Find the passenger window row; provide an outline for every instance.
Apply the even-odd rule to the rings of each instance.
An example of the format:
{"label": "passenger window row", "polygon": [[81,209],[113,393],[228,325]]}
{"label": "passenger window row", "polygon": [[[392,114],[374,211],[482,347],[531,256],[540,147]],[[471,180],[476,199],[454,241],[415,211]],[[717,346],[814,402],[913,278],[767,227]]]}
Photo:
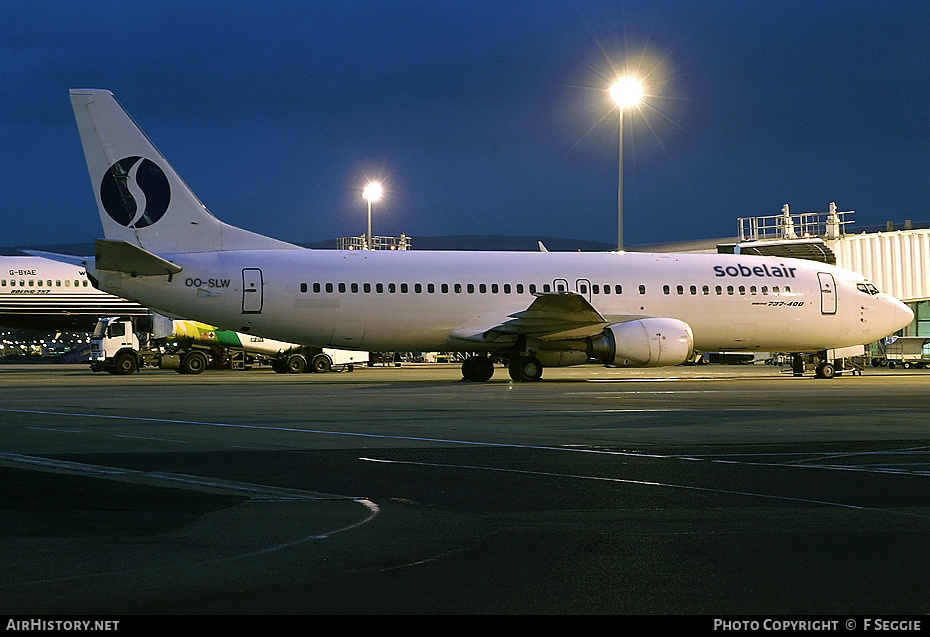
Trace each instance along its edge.
{"label": "passenger window row", "polygon": [[[15,280],[17,279],[0,279],[0,287],[18,287],[46,287],[72,287],[72,280],[55,280],[53,285],[53,280],[31,279],[27,280],[23,279]],[[73,280],[73,287],[89,287],[88,280]]]}
{"label": "passenger window row", "polygon": [[[758,288],[754,285],[748,287],[748,295],[755,295],[760,294],[764,296],[769,295],[770,290],[768,286],[762,286]],[[735,287],[730,285],[725,287],[727,295],[733,295],[737,293],[742,296],[747,294],[747,287],[742,285]],[[711,288],[707,285],[703,285],[700,290],[701,295],[711,295]],[[716,295],[723,295],[724,291],[724,286],[716,285],[713,290]],[[692,284],[688,289],[690,295],[698,295],[698,287]],[[677,295],[685,295],[685,287],[681,285],[677,285],[676,289]],[[773,286],[770,291],[774,295],[782,294],[779,286]],[[663,291],[665,295],[671,295],[671,286],[665,285]],[[784,293],[788,294],[792,291],[789,286],[784,286]]]}
{"label": "passenger window row", "polygon": [[[533,294],[539,292],[548,293],[553,291],[553,287],[550,283],[539,286],[535,284],[501,284],[445,283],[439,284],[429,283],[425,284],[391,283],[323,283],[315,282],[311,284],[300,283],[300,293],[307,293],[312,289],[312,293],[347,293],[397,293],[424,293],[433,294],[438,292],[444,294],[452,293],[483,294],[523,294],[527,292]],[[615,294],[622,294],[622,286],[616,284],[613,288]],[[611,294],[611,286],[604,285],[602,289],[604,294]],[[568,291],[566,286],[556,285],[555,289],[559,292]],[[599,286],[592,287],[594,294],[599,293]],[[582,293],[588,293],[583,286],[578,290]],[[641,293],[645,293],[645,286],[640,286]]]}
{"label": "passenger window row", "polygon": [[[438,293],[497,294],[524,294],[525,290],[531,294],[552,292],[553,286],[547,283],[539,287],[535,284],[502,284],[444,283],[440,284],[404,283],[324,283],[300,283],[301,293],[344,293],[400,293],[431,294]],[[604,285],[592,284],[589,289],[593,295],[620,295],[624,292],[621,285]],[[773,286],[770,291],[769,286],[749,286],[748,295],[778,295],[782,292],[779,286]],[[747,294],[747,286],[731,286],[725,288],[728,295]],[[556,283],[555,291],[560,292],[569,291],[566,283]],[[711,287],[703,284],[700,289],[700,295],[711,295]],[[588,284],[580,284],[577,291],[584,295],[588,294]],[[724,295],[724,287],[719,285],[712,288],[715,295]],[[692,285],[687,288],[691,295],[699,295],[698,286]],[[685,295],[685,286],[679,284],[676,289],[678,295]],[[664,285],[662,290],[666,296],[673,292],[671,286]],[[646,295],[646,285],[638,285],[639,295]],[[790,293],[790,286],[784,286],[784,293]]]}

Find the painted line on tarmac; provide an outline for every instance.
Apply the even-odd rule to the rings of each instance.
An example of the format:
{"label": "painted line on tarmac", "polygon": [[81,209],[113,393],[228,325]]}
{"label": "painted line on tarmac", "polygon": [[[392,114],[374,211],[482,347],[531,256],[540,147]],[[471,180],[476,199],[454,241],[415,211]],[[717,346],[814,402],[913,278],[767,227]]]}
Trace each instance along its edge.
{"label": "painted line on tarmac", "polygon": [[659,458],[673,458],[676,456],[665,454],[649,454],[599,450],[590,448],[573,448],[561,446],[533,445],[514,443],[506,443],[414,436],[379,434],[359,432],[311,429],[270,425],[256,425],[187,420],[115,415],[111,414],[95,414],[0,408],[0,413],[22,413],[26,414],[127,421],[161,424],[184,425],[261,431],[376,439],[410,441],[498,448],[510,448],[534,450],[569,451],[573,452]]}
{"label": "painted line on tarmac", "polygon": [[611,477],[561,473],[474,465],[462,465],[386,459],[381,458],[359,457],[361,461],[368,462],[471,470],[548,477],[564,478],[663,488],[697,491],[719,494],[771,499],[782,501],[788,501],[858,510],[881,510],[852,504],[780,495],[679,484]]}
{"label": "painted line on tarmac", "polygon": [[694,381],[698,382],[711,381],[727,381],[742,380],[738,377],[678,377],[646,378],[591,378],[584,381],[591,383],[641,383],[672,382],[689,382]]}
{"label": "painted line on tarmac", "polygon": [[[16,413],[138,422],[224,428],[257,431],[280,432],[301,434],[433,443],[480,447],[556,451],[644,458],[671,459],[714,462],[724,464],[740,464],[750,466],[770,466],[777,467],[794,466],[799,468],[884,473],[888,472],[851,465],[813,464],[791,464],[741,460],[730,460],[720,456],[714,458],[688,454],[661,454],[621,451],[588,447],[573,447],[561,445],[534,445],[415,436],[395,435],[286,427],[271,425],[257,425],[116,415],[17,409],[0,409],[0,413]],[[629,412],[634,413],[656,411],[646,409],[622,410],[607,410],[613,413]],[[566,410],[558,413],[568,413],[591,414],[591,411]],[[662,411],[671,412],[696,411],[692,409],[671,409]],[[744,411],[745,407],[734,407],[731,411]],[[911,475],[923,475],[922,471]]]}
{"label": "painted line on tarmac", "polygon": [[190,441],[179,439],[173,439],[153,437],[129,435],[127,434],[114,434],[115,437],[120,438],[138,440],[142,440],[158,442],[165,442],[183,444],[189,444]]}
{"label": "painted line on tarmac", "polygon": [[307,491],[298,489],[193,475],[158,471],[147,471],[91,464],[27,454],[0,451],[0,462],[12,466],[28,465],[35,468],[59,472],[72,473],[96,477],[117,477],[126,482],[151,484],[158,483],[163,486],[167,483],[172,486],[194,488],[211,492],[245,496],[273,496],[279,499],[316,501],[337,499],[356,500],[350,496]]}
{"label": "painted line on tarmac", "polygon": [[[0,465],[22,469],[24,465],[36,470],[80,475],[136,484],[142,484],[229,494],[248,497],[246,503],[259,504],[286,502],[326,502],[339,500],[362,505],[367,511],[365,517],[353,523],[321,533],[312,534],[251,551],[214,559],[195,561],[191,565],[209,565],[262,556],[314,540],[322,540],[363,525],[374,519],[380,512],[380,507],[374,502],[366,498],[311,492],[296,489],[168,472],[153,472],[90,464],[16,453],[0,452]],[[38,580],[13,582],[0,585],[0,589],[28,585],[79,580],[130,573],[154,572],[168,567],[157,566],[122,570],[86,573],[64,577]]]}
{"label": "painted line on tarmac", "polygon": [[360,457],[359,461],[368,462],[480,471],[584,480],[689,491],[754,498],[759,498],[787,502],[792,502],[867,512],[893,515],[928,520],[930,516],[903,510],[892,510],[832,501],[765,493],[706,487],[691,485],[611,477],[561,473],[476,465],[459,465],[447,463],[436,463],[364,457]]}
{"label": "painted line on tarmac", "polygon": [[[817,469],[839,471],[894,474],[918,477],[930,477],[930,471],[921,468],[930,462],[927,447],[921,446],[912,448],[900,449],[826,452],[817,453],[801,451],[787,452],[753,452],[722,454],[718,453],[704,454],[686,454],[675,456],[684,459],[734,465]],[[896,464],[892,462],[868,462],[864,461],[875,457],[906,458],[919,457],[928,457],[928,462],[909,462]],[[863,460],[840,464],[836,462],[845,459],[855,460],[859,458]],[[765,458],[784,459],[777,462],[764,460]]]}

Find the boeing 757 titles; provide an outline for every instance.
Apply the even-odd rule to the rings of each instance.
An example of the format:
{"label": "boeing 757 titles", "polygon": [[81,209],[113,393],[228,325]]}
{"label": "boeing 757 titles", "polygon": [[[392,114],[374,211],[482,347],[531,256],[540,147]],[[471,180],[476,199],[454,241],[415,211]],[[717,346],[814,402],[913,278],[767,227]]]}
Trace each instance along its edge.
{"label": "boeing 757 titles", "polygon": [[833,376],[825,351],[872,342],[907,326],[914,316],[909,308],[854,272],[816,262],[742,255],[694,254],[511,252],[369,251],[310,250],[228,225],[210,213],[107,90],[71,90],[70,95],[105,236],[85,266],[98,288],[156,309],[237,331],[313,346],[375,351],[468,351],[462,370],[464,380],[485,381],[493,377],[493,357],[506,361],[514,381],[539,380],[545,366],[575,365],[595,358],[612,367],[674,366],[690,359],[695,351],[768,351],[820,353],[820,376]]}
{"label": "boeing 757 titles", "polygon": [[118,298],[94,288],[90,283],[83,266],[35,256],[0,256],[0,325],[7,328],[89,332],[93,330],[98,318],[106,316],[148,317],[148,310],[137,303]]}

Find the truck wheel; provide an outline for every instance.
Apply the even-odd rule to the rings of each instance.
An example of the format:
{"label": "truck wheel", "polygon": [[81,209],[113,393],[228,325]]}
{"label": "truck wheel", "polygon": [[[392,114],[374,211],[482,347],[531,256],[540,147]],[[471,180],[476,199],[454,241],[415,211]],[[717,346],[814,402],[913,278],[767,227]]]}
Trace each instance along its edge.
{"label": "truck wheel", "polygon": [[187,352],[182,358],[178,372],[184,374],[200,374],[206,369],[208,362],[206,355],[202,352],[198,351]]}
{"label": "truck wheel", "polygon": [[316,373],[326,373],[331,371],[332,365],[332,359],[326,354],[317,354],[312,360],[312,370]]}
{"label": "truck wheel", "polygon": [[137,371],[137,363],[135,357],[129,353],[121,353],[115,357],[113,367],[113,374],[124,375],[131,375]]}
{"label": "truck wheel", "polygon": [[302,373],[306,367],[306,359],[298,353],[287,358],[287,373]]}

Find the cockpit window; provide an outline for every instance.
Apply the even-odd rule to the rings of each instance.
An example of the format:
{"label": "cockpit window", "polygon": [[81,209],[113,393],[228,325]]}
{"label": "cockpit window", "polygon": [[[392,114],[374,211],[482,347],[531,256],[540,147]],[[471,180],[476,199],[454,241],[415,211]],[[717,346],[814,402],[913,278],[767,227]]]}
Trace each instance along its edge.
{"label": "cockpit window", "polygon": [[880,292],[874,284],[866,282],[861,283],[857,283],[857,287],[860,291],[870,295],[878,295]]}

